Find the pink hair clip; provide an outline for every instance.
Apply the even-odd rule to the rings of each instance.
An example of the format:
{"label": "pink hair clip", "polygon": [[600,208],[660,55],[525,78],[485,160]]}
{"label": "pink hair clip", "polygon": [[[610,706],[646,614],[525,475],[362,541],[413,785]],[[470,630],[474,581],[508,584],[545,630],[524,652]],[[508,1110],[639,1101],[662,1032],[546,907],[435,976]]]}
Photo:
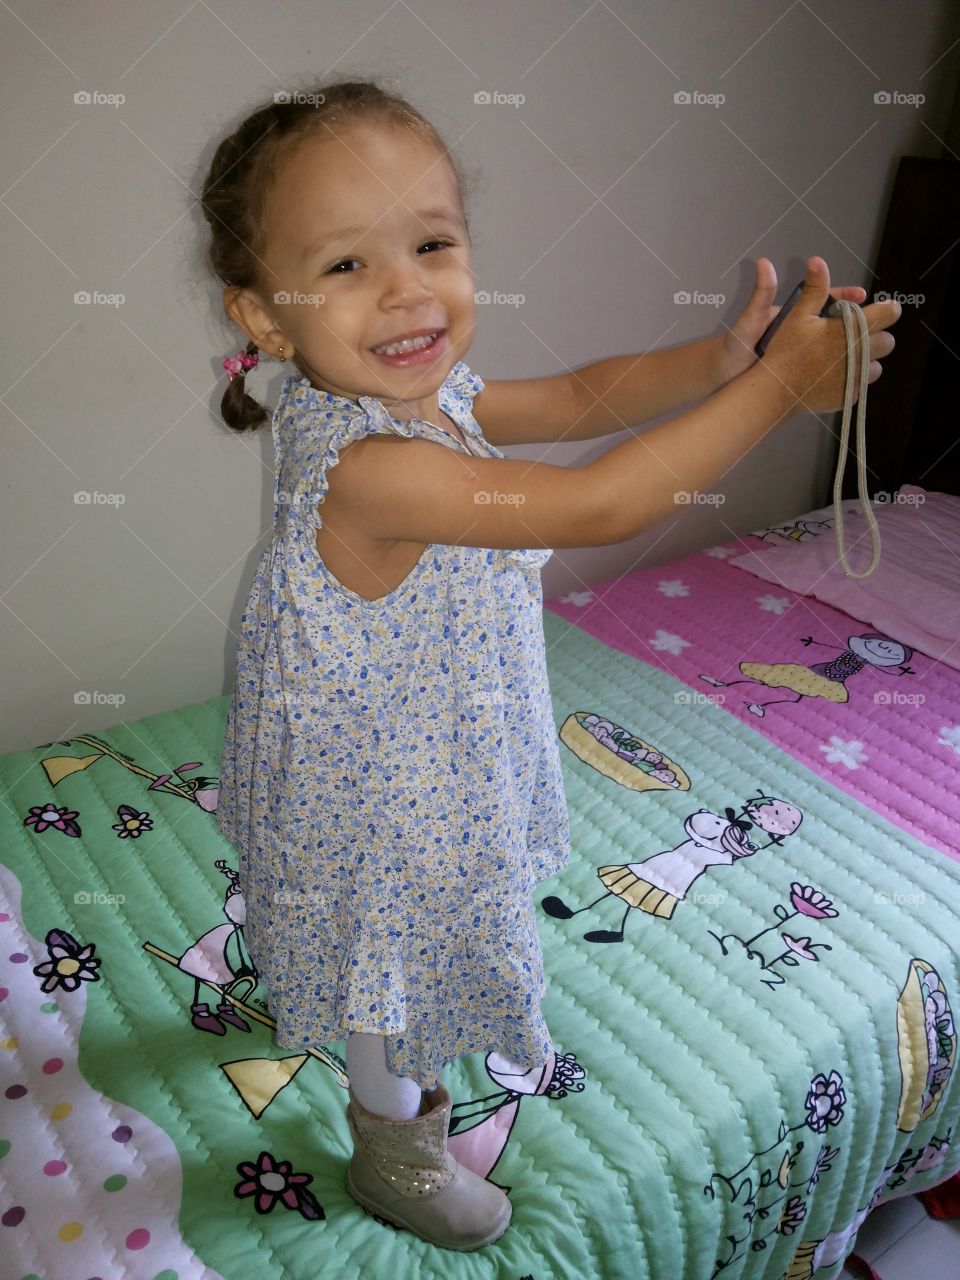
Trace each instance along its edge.
{"label": "pink hair clip", "polygon": [[231,382],[236,375],[243,376],[248,370],[257,366],[259,361],[259,352],[248,353],[242,351],[227,357],[223,361],[223,367],[227,372]]}

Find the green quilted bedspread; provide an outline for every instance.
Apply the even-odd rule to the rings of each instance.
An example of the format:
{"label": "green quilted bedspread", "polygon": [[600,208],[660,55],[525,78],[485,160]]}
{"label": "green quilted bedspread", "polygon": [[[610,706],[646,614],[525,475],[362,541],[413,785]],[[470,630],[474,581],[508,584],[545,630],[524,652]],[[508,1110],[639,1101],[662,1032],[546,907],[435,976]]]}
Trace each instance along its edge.
{"label": "green quilted bedspread", "polygon": [[457,1061],[444,1073],[455,1102],[450,1148],[473,1154],[513,1201],[512,1225],[497,1243],[471,1255],[443,1251],[368,1218],[346,1193],[343,1176],[350,1153],[342,1040],[294,1055],[273,1044],[268,991],[249,968],[235,883],[236,854],[215,829],[216,780],[228,702],[226,697],[9,756],[0,761],[2,846],[0,857],[0,1057],[5,1095],[0,1115],[0,1268],[4,1277],[227,1277],[599,1277],[662,1280],[833,1277],[874,1204],[943,1182],[960,1164],[954,1006],[960,979],[960,865],[856,803],[716,705],[677,703],[678,681],[545,613],[548,662],[570,816],[573,857],[561,876],[537,886],[537,915],[548,987],[542,1006],[556,1049],[549,1076],[516,1090],[484,1054]]}

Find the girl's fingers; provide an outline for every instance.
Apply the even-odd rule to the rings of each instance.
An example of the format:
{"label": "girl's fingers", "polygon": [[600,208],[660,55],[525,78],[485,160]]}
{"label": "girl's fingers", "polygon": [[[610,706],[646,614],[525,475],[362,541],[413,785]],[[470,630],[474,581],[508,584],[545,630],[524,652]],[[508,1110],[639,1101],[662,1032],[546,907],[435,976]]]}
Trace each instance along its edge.
{"label": "girl's fingers", "polygon": [[[757,269],[756,274],[758,286],[772,289],[775,296],[777,288],[777,280],[776,271],[774,265],[770,259],[762,258],[756,260],[756,265]],[[763,262],[767,264],[768,270],[762,266]],[[767,277],[764,283],[763,276]]]}
{"label": "girl's fingers", "polygon": [[884,331],[898,320],[902,311],[901,304],[895,299],[866,305],[862,309],[870,331]]}
{"label": "girl's fingers", "polygon": [[871,339],[870,349],[871,351],[871,356],[887,357],[895,347],[896,340],[894,335],[884,330]]}
{"label": "girl's fingers", "polygon": [[872,359],[888,355],[895,345],[895,340],[892,334],[885,330],[870,334],[869,343],[869,351]]}

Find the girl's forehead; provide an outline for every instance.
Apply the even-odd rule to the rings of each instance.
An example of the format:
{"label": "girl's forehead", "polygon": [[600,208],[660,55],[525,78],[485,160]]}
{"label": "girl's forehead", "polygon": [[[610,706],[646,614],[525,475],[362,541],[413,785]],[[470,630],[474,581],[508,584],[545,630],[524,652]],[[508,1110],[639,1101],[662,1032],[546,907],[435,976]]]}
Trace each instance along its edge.
{"label": "girl's forehead", "polygon": [[400,128],[378,129],[355,127],[340,133],[306,139],[278,174],[272,197],[272,232],[287,245],[313,243],[318,237],[349,229],[354,238],[367,228],[386,232],[408,221],[419,221],[423,211],[444,212],[459,225],[464,217],[456,177],[446,156],[432,144]]}
{"label": "girl's forehead", "polygon": [[310,183],[331,192],[376,190],[386,194],[395,188],[404,189],[423,183],[439,188],[457,188],[451,166],[442,152],[427,140],[398,127],[380,128],[354,126],[333,134],[322,133],[305,140],[296,157],[298,162],[290,167],[290,180]]}

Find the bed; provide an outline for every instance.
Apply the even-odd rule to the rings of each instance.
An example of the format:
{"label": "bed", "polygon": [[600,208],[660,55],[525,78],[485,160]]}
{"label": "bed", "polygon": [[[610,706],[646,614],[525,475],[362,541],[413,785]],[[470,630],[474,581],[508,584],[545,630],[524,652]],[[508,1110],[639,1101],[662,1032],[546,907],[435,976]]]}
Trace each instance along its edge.
{"label": "bed", "polygon": [[[960,833],[956,787],[960,753],[960,624],[951,639],[950,557],[960,557],[960,500],[907,486],[880,511],[884,562],[896,567],[898,540],[887,524],[910,508],[949,545],[927,593],[939,592],[936,619],[909,614],[891,625],[891,600],[858,604],[859,618],[827,602],[810,560],[834,539],[828,508],[545,602],[543,632],[571,826],[570,865],[534,892],[547,988],[542,1004],[556,1052],[537,1078],[506,1078],[498,1054],[473,1055],[446,1068],[454,1103],[450,1150],[511,1194],[513,1224],[495,1246],[454,1255],[372,1221],[346,1194],[343,1171],[350,1152],[343,1040],[293,1054],[274,1045],[269,993],[244,947],[244,903],[233,850],[216,831],[217,773],[229,699],[221,698],[8,755],[0,761],[2,848],[0,867],[0,1275],[55,1280],[357,1276],[833,1280],[871,1209],[888,1199],[949,1186],[960,1167],[956,1014],[960,999]],[[856,501],[844,502],[849,544],[863,548]]]}

